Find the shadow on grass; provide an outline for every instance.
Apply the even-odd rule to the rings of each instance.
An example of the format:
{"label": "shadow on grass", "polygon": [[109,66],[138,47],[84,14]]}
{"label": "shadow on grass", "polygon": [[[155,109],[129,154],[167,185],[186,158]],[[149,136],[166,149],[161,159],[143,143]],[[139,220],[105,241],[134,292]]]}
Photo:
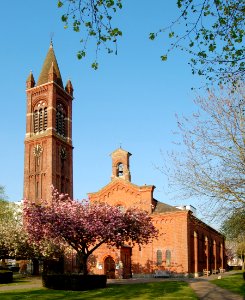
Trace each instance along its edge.
{"label": "shadow on grass", "polygon": [[10,283],[5,284],[7,283],[0,284],[0,287],[8,285],[6,286],[16,285],[14,286],[21,284],[21,285],[24,284],[34,284],[40,282],[41,278],[40,277],[36,277],[30,276],[31,277],[23,276],[19,275],[21,276],[15,276],[13,277],[13,281],[14,282]]}
{"label": "shadow on grass", "polygon": [[243,273],[241,272],[233,274],[232,274],[228,276],[221,279],[217,279],[210,281],[214,284],[220,287],[231,291],[240,295],[245,296],[245,282],[243,278]]}
{"label": "shadow on grass", "polygon": [[42,300],[57,299],[61,300],[66,299],[74,300],[79,299],[83,299],[92,300],[96,299],[105,300],[110,299],[114,300],[123,299],[132,299],[130,300],[137,299],[145,300],[152,299],[190,299],[197,299],[194,293],[191,289],[186,282],[171,282],[160,282],[139,284],[121,285],[117,285],[113,284],[107,286],[107,288],[80,292],[76,291],[70,291],[52,290],[41,288],[43,289],[21,290],[16,290],[5,292],[0,292],[0,300],[6,300],[33,299],[37,300],[42,299]]}

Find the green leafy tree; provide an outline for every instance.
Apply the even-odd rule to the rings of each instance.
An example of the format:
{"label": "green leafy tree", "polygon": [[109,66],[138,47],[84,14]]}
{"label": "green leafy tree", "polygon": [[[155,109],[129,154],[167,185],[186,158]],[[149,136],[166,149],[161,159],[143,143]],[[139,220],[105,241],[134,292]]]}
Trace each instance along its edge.
{"label": "green leafy tree", "polygon": [[[177,7],[180,12],[178,18],[168,26],[155,32],[149,33],[149,39],[154,40],[158,37],[163,35],[163,39],[170,38],[172,41],[171,45],[161,57],[161,61],[166,61],[170,53],[175,49],[186,51],[191,55],[190,64],[193,74],[204,76],[210,81],[217,80],[220,82],[225,82],[231,78],[235,81],[239,78],[243,79],[244,75],[245,54],[244,53],[244,36],[245,20],[244,22],[245,8],[244,1],[230,0],[177,0]],[[62,16],[62,20],[65,24],[66,29],[70,24],[75,32],[79,32],[81,36],[82,49],[77,54],[78,58],[81,59],[86,56],[87,43],[93,37],[96,45],[96,58],[92,65],[94,69],[98,69],[97,55],[102,46],[106,49],[108,53],[117,53],[117,43],[118,39],[122,34],[121,30],[116,27],[112,26],[112,19],[115,13],[122,8],[122,0],[58,0],[58,7],[62,8],[66,11]]]}
{"label": "green leafy tree", "polygon": [[245,270],[245,238],[244,241],[239,243],[237,247],[237,251],[236,252],[239,258],[240,257],[242,261],[242,270]]}
{"label": "green leafy tree", "polygon": [[221,229],[223,233],[226,237],[228,241],[233,243],[233,253],[235,254],[242,260],[243,264],[243,269],[244,271],[245,251],[245,209],[238,209],[233,211],[229,217],[225,219],[225,220],[222,224]]}
{"label": "green leafy tree", "polygon": [[240,239],[240,238],[245,240],[245,209],[241,210],[236,210],[223,222],[222,227],[221,226],[223,232],[227,238],[227,239],[231,240],[235,240]]}
{"label": "green leafy tree", "polygon": [[2,186],[0,186],[0,259],[6,256],[7,254],[7,249],[4,240],[3,228],[2,226],[11,216],[11,211],[9,207],[8,203],[6,200],[7,196],[6,198],[4,187]]}

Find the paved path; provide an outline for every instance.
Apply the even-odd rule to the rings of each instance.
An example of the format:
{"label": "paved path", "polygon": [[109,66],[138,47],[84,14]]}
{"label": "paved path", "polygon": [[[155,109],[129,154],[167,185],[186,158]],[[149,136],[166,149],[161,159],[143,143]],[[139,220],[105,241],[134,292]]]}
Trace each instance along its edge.
{"label": "paved path", "polygon": [[223,278],[231,275],[237,273],[237,271],[231,271],[229,272],[228,272],[216,275],[212,275],[207,277],[202,277],[195,279],[190,280],[189,283],[190,287],[195,291],[200,300],[245,300],[243,296],[236,294],[225,289],[219,287],[209,282],[210,280],[217,279],[219,275]]}
{"label": "paved path", "polygon": [[211,283],[206,280],[197,280],[189,283],[190,286],[194,291],[199,298],[201,300],[244,300],[244,297],[241,296],[233,293],[227,290],[221,288]]}

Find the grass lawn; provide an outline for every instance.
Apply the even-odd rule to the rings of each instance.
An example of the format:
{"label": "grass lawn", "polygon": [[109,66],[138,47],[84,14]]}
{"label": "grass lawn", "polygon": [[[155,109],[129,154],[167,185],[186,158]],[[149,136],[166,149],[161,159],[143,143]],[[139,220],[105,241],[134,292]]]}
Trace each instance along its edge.
{"label": "grass lawn", "polygon": [[226,277],[225,277],[221,279],[217,279],[210,281],[220,287],[231,291],[240,295],[245,296],[245,281],[244,281],[242,272],[239,272]]}
{"label": "grass lawn", "polygon": [[17,300],[22,299],[49,300],[58,299],[56,300],[68,299],[66,300],[85,299],[89,300],[96,299],[104,300],[111,299],[122,299],[126,300],[131,299],[139,300],[158,299],[156,300],[165,299],[198,299],[192,290],[186,282],[175,281],[168,281],[164,282],[145,283],[135,284],[130,284],[120,285],[110,284],[107,288],[88,291],[64,291],[52,290],[43,288],[35,289],[27,289],[7,291],[0,291],[0,300]]}

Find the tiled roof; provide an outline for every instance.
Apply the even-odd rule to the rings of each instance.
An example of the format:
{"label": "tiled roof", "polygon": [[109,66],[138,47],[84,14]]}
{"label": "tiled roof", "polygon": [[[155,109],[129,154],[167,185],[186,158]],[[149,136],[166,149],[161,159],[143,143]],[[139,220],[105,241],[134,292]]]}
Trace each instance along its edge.
{"label": "tiled roof", "polygon": [[156,200],[156,205],[154,210],[153,213],[163,213],[168,212],[179,211],[181,211],[173,206],[169,205],[168,204],[157,201]]}
{"label": "tiled roof", "polygon": [[53,62],[54,69],[57,77],[56,82],[57,84],[63,88],[63,84],[60,72],[57,61],[55,55],[52,43],[51,43],[46,57],[41,71],[37,82],[37,86],[40,85],[44,84],[48,82],[48,75]]}

